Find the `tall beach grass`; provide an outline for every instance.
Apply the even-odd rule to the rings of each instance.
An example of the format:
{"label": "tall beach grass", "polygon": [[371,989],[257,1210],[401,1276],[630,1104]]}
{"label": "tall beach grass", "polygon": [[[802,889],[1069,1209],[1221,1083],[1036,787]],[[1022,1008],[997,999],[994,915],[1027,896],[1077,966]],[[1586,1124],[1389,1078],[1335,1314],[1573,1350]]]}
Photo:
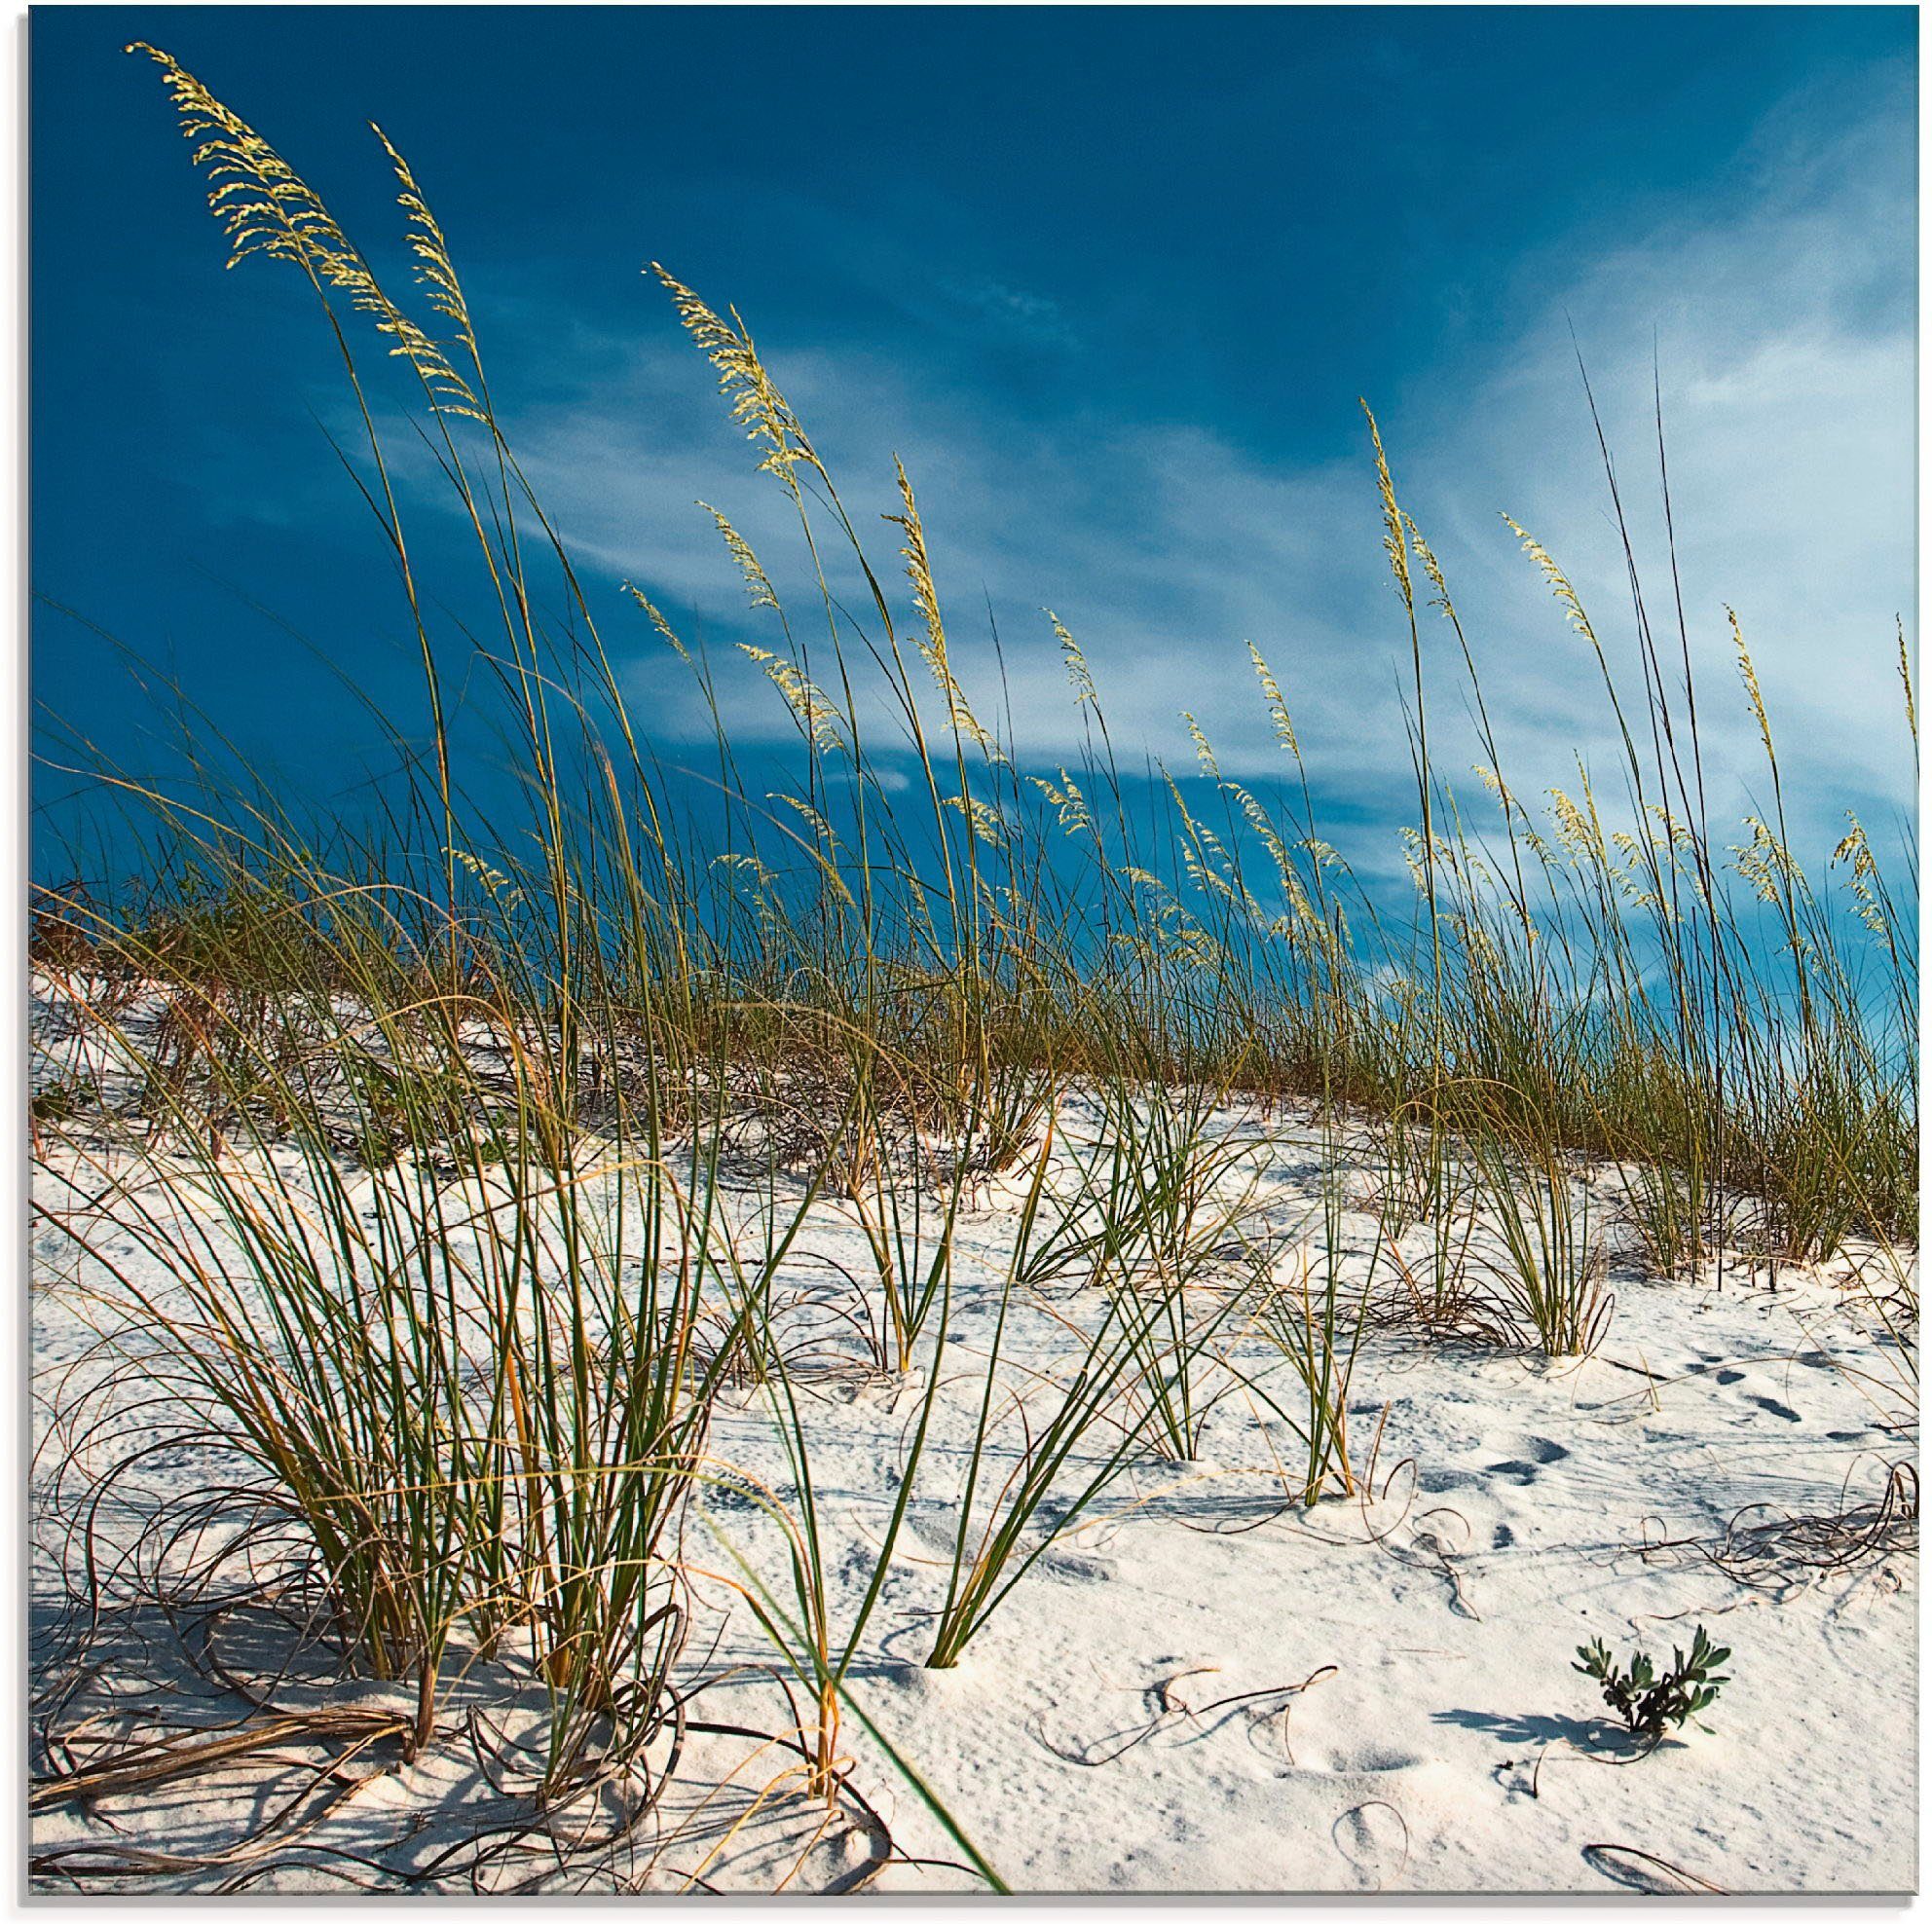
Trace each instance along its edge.
{"label": "tall beach grass", "polygon": [[[790,572],[717,515],[721,567],[736,572],[767,640],[742,646],[795,732],[781,792],[751,773],[719,666],[638,584],[607,597],[580,576],[509,445],[450,244],[407,165],[387,141],[414,281],[394,295],[295,169],[165,53],[158,63],[231,249],[302,276],[338,353],[364,438],[347,458],[379,526],[422,668],[421,712],[373,716],[401,770],[363,814],[321,820],[241,768],[185,689],[167,696],[200,754],[165,784],[114,764],[56,719],[46,759],[86,778],[108,843],[143,852],[108,881],[36,890],[32,958],[43,991],[80,1027],[93,1070],[43,1080],[33,1099],[37,1208],[96,1257],[119,1331],[178,1396],[185,1430],[219,1438],[251,1465],[246,1531],[296,1548],[280,1578],[361,1669],[414,1692],[402,1742],[431,1744],[451,1655],[520,1661],[552,1706],[537,1782],[548,1800],[626,1771],[648,1783],[683,1710],[697,1506],[738,1474],[711,1451],[721,1397],[761,1397],[789,1454],[792,1490],[756,1496],[779,1527],[783,1569],[735,1572],[809,1705],[795,1733],[803,1789],[838,1794],[840,1712],[916,1482],[955,1517],[928,1660],[948,1667],[1047,1546],[1137,1457],[1194,1460],[1236,1336],[1259,1335],[1290,1365],[1268,1394],[1303,1434],[1302,1498],[1354,1488],[1345,1414],[1365,1308],[1340,1263],[1342,1196],[1326,1191],[1322,1232],[1258,1291],[1242,1283],[1247,1151],[1212,1128],[1229,1102],[1294,1103],[1378,1146],[1379,1275],[1402,1267],[1424,1323],[1574,1353],[1601,1327],[1600,1226],[1572,1178],[1580,1158],[1614,1164],[1645,1263],[1668,1275],[1743,1246],[1787,1263],[1916,1233],[1915,873],[1888,871],[1855,819],[1820,877],[1794,850],[1771,720],[1741,630],[1719,639],[1762,744],[1768,817],[1715,824],[1704,801],[1705,639],[1637,604],[1634,644],[1612,645],[1549,552],[1514,530],[1613,720],[1621,760],[1532,804],[1511,786],[1473,648],[1372,415],[1364,438],[1405,645],[1414,902],[1393,906],[1360,884],[1320,820],[1283,673],[1253,649],[1245,665],[1282,758],[1278,780],[1235,780],[1191,717],[1197,772],[1158,771],[1151,828],[1107,722],[1103,670],[1058,616],[1041,616],[1087,745],[1066,766],[1024,765],[997,685],[968,686],[909,474],[883,544],[861,527],[741,317],[650,267],[799,531]],[[910,1385],[918,1418],[869,1589],[841,1618],[813,1477],[798,1264],[817,1221],[855,1231],[866,1260],[820,1295],[869,1369]],[[701,806],[627,699],[623,659],[642,645],[680,656],[711,731]],[[951,1322],[961,1220],[1001,1194],[1019,1222],[992,1342],[968,1367]],[[1078,1339],[1065,1376],[1031,1386],[1022,1445],[1002,1443],[1010,1318],[1062,1316]],[[978,1424],[958,1487],[938,1488],[920,1440],[961,1368]],[[518,782],[479,801],[451,691],[467,683]],[[454,511],[470,546],[466,583],[423,578],[414,517]],[[383,424],[404,402],[449,499],[431,510],[404,484]],[[1504,1226],[1488,1265],[1505,1315],[1469,1313],[1469,1210]],[[1101,1120],[1070,1188],[1047,1179],[1072,1101]],[[1473,793],[1450,780],[1444,715],[1474,715],[1482,761]],[[440,607],[484,607],[489,631],[460,635]],[[1916,726],[1902,638],[1902,725]]]}

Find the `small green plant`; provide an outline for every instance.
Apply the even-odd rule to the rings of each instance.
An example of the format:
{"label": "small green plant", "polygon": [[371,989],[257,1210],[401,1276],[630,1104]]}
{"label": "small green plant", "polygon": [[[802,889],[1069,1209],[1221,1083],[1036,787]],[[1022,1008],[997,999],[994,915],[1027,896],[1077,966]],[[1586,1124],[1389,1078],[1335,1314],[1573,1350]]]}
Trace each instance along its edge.
{"label": "small green plant", "polygon": [[1572,1667],[1600,1684],[1605,1703],[1620,1718],[1629,1732],[1654,1746],[1666,1733],[1713,1703],[1728,1678],[1715,1673],[1730,1656],[1729,1647],[1713,1646],[1701,1624],[1696,1630],[1690,1655],[1673,1648],[1671,1668],[1658,1678],[1651,1656],[1640,1648],[1634,1651],[1625,1672],[1600,1638],[1578,1647],[1579,1662]]}

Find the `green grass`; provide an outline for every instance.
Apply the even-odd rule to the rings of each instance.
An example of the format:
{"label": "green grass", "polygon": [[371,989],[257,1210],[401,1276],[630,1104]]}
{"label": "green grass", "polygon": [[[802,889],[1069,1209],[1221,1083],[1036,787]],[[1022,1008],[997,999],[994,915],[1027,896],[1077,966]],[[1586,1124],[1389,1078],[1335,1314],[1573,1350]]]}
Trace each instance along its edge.
{"label": "green grass", "polygon": [[[1728,640],[1762,741],[1772,817],[1731,829],[1707,819],[1690,637],[1666,647],[1645,618],[1624,679],[1556,561],[1519,530],[1624,745],[1613,788],[1587,776],[1535,809],[1510,787],[1471,645],[1372,423],[1369,452],[1407,644],[1413,914],[1379,907],[1327,838],[1282,682],[1249,650],[1282,767],[1267,786],[1229,779],[1192,718],[1198,775],[1159,774],[1156,824],[1135,829],[1095,662],[1051,616],[1087,749],[1065,767],[1027,769],[957,669],[912,483],[898,472],[897,558],[879,562],[739,318],[654,270],[799,532],[797,592],[719,516],[720,537],[767,639],[750,653],[796,730],[796,784],[766,796],[745,774],[718,667],[637,588],[610,611],[583,585],[504,437],[451,251],[407,166],[390,151],[416,284],[393,298],[308,184],[167,56],[156,54],[237,259],[261,254],[307,278],[357,406],[365,440],[346,456],[381,526],[423,667],[422,713],[376,715],[404,772],[365,817],[316,820],[242,771],[187,689],[163,688],[190,754],[166,791],[107,762],[75,727],[52,761],[87,775],[100,814],[152,852],[146,873],[106,895],[41,890],[32,949],[119,1073],[36,1099],[34,1132],[122,1187],[115,1235],[88,1228],[45,1176],[36,1204],[91,1243],[126,1336],[199,1423],[253,1465],[257,1535],[296,1533],[302,1584],[355,1666],[416,1686],[412,1747],[437,1740],[438,1683],[453,1649],[518,1653],[554,1706],[540,1786],[554,1799],[643,1759],[676,1714],[693,1577],[683,1535],[704,1491],[737,1473],[710,1457],[711,1418],[726,1389],[762,1396],[792,1463],[793,1495],[759,1497],[786,1544],[782,1574],[745,1565],[736,1580],[809,1703],[798,1735],[812,1794],[839,1794],[838,1722],[948,1376],[965,1367],[977,1422],[928,1661],[951,1665],[1039,1556],[1136,1460],[1195,1458],[1237,1335],[1266,1338],[1289,1373],[1303,1500],[1353,1488],[1345,1417],[1369,1283],[1348,1280],[1337,1183],[1298,1266],[1220,1289],[1210,1271],[1245,1236],[1245,1151],[1209,1127],[1227,1100],[1306,1098],[1330,1140],[1365,1128],[1381,1150],[1373,1276],[1400,1269],[1426,1325],[1468,1326],[1471,1206],[1502,1232],[1493,1335],[1570,1354],[1598,1328],[1597,1229],[1571,1178],[1577,1157],[1613,1160],[1648,1262],[1670,1273],[1742,1242],[1783,1262],[1824,1258],[1855,1236],[1909,1242],[1916,1216],[1915,876],[1887,874],[1856,822],[1817,883],[1791,849],[1773,734],[1741,634]],[[904,1476],[862,1605],[840,1618],[778,1279],[817,1212],[836,1208],[865,1241],[853,1314],[917,1407]],[[704,804],[661,769],[616,663],[642,640],[682,656],[713,730]],[[952,1345],[957,1225],[983,1185],[1004,1178],[1024,1196],[990,1350],[967,1361]],[[381,425],[399,390],[440,466],[475,562],[467,583],[424,580]],[[1072,1284],[1099,1285],[1064,1374],[1015,1384],[1010,1331]],[[447,690],[466,679],[521,786],[516,806],[474,804]],[[1061,1103],[1078,1093],[1104,1124],[1069,1193],[1046,1181]],[[1476,716],[1481,788],[1460,795],[1440,763],[1444,703]],[[436,609],[481,602],[489,629],[457,646]],[[145,1283],[114,1252],[129,1235],[167,1282]],[[1430,1240],[1420,1263],[1395,1248],[1412,1224]]]}

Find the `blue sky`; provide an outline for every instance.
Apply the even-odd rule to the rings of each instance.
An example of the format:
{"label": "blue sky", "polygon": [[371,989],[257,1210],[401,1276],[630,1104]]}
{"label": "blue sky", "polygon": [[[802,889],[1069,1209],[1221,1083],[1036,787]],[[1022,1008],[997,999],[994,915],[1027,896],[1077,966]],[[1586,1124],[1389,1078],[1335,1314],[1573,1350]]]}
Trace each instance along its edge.
{"label": "blue sky", "polygon": [[[1722,612],[1734,604],[1757,652],[1794,785],[1820,835],[1847,802],[1878,817],[1910,804],[1912,774],[1892,693],[1892,616],[1914,606],[1915,21],[1909,9],[395,9],[40,8],[33,16],[33,585],[174,673],[244,745],[321,793],[355,769],[371,730],[288,632],[403,705],[415,698],[405,629],[373,528],[327,447],[347,401],[304,288],[262,260],[230,275],[153,67],[120,52],[137,37],[170,50],[310,177],[382,268],[399,267],[390,182],[362,123],[379,120],[423,179],[465,276],[512,438],[585,567],[602,621],[667,749],[694,721],[658,646],[615,593],[626,576],[718,641],[756,633],[698,496],[726,509],[785,579],[783,517],[642,263],[652,256],[747,321],[864,520],[891,506],[891,454],[913,473],[968,682],[996,616],[1027,749],[1065,754],[1078,731],[1040,606],[1053,605],[1089,648],[1119,737],[1184,762],[1183,705],[1199,714],[1231,769],[1259,772],[1271,752],[1241,645],[1268,653],[1337,805],[1381,817],[1407,777],[1393,675],[1406,637],[1384,569],[1358,393],[1377,407],[1406,502],[1445,560],[1523,788],[1567,779],[1573,748],[1608,766],[1609,741],[1584,656],[1497,516],[1528,524],[1578,578],[1613,652],[1628,647],[1630,609],[1570,335],[1588,356],[1656,596],[1668,593],[1652,468],[1652,347],[1661,363],[1688,607],[1713,722],[1714,775],[1741,807],[1755,778]],[[85,628],[43,610],[35,619],[35,694],[115,751],[149,757],[150,709]],[[745,728],[781,725],[748,681]]]}

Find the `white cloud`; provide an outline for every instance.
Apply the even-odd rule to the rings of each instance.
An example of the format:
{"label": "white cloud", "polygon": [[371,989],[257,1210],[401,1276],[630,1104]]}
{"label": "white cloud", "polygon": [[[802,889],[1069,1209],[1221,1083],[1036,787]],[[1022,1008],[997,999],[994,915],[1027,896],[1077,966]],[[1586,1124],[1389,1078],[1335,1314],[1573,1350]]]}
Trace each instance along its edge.
{"label": "white cloud", "polygon": [[[1638,684],[1630,596],[1572,343],[1573,326],[1595,381],[1659,640],[1675,650],[1674,607],[1656,478],[1650,366],[1653,340],[1661,368],[1679,558],[1717,803],[1732,814],[1761,776],[1729,656],[1724,606],[1735,606],[1759,663],[1792,791],[1810,801],[1818,833],[1828,799],[1906,801],[1912,779],[1893,669],[1893,617],[1913,606],[1913,319],[1910,303],[1911,181],[1869,130],[1823,148],[1779,121],[1756,136],[1747,190],[1696,218],[1661,214],[1643,240],[1591,255],[1586,228],[1521,270],[1518,329],[1435,371],[1430,391],[1393,396],[1382,419],[1400,491],[1448,570],[1519,791],[1569,778],[1575,750],[1615,783],[1614,735],[1587,652],[1499,519],[1505,508],[1535,532],[1574,576],[1632,696]],[[1089,648],[1118,743],[1189,759],[1179,708],[1195,711],[1232,772],[1266,767],[1274,755],[1242,643],[1258,643],[1283,682],[1317,773],[1374,806],[1396,806],[1410,780],[1396,690],[1408,639],[1387,574],[1365,435],[1361,461],[1318,467],[1257,458],[1203,428],[988,413],[969,395],[921,392],[893,365],[833,349],[785,356],[776,373],[851,493],[847,504],[878,563],[896,565],[890,456],[901,453],[918,488],[960,671],[990,709],[986,601],[998,624],[1022,748],[1044,758],[1072,752],[1081,731],[1040,607],[1053,605]],[[806,580],[789,508],[729,426],[692,351],[644,322],[639,345],[582,333],[560,361],[571,383],[515,424],[526,466],[578,552],[603,573],[632,576],[716,641],[753,634],[756,624],[697,496],[724,507],[798,602]],[[1447,628],[1430,614],[1425,629],[1445,764],[1473,760]],[[1078,324],[1052,302],[985,280],[946,293],[1004,323],[1052,332]],[[749,673],[734,726],[782,732],[783,716]],[[666,675],[639,640],[642,684],[668,693]],[[662,729],[698,725],[687,704],[653,711]],[[853,609],[863,605],[849,569],[836,579]]]}

